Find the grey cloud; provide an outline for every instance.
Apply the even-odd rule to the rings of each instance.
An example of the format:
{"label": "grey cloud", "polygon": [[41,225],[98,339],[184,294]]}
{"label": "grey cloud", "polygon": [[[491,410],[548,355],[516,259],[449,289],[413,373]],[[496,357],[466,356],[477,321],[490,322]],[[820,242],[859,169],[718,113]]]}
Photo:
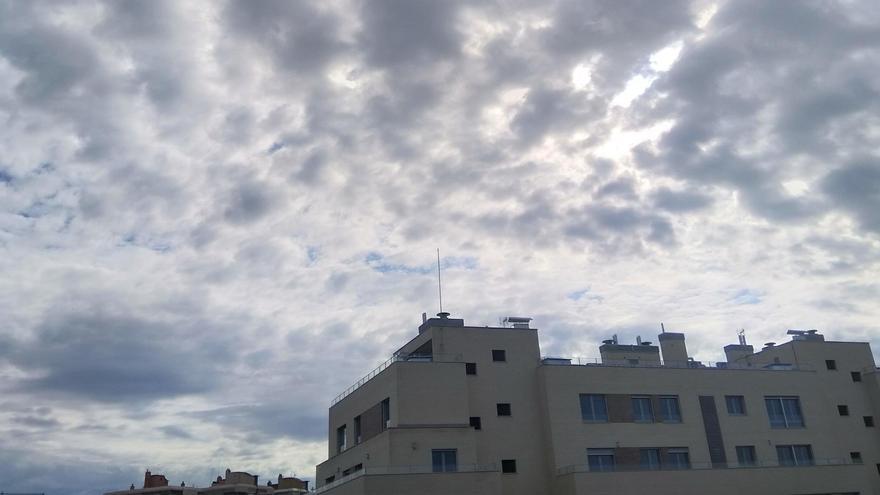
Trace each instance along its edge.
{"label": "grey cloud", "polygon": [[871,158],[849,164],[830,172],[822,181],[821,187],[823,191],[835,205],[853,214],[858,220],[862,227],[875,233],[880,233],[880,163],[877,159]]}
{"label": "grey cloud", "polygon": [[191,439],[194,437],[190,432],[183,428],[175,425],[167,425],[158,428],[163,434],[171,438],[182,439]]}
{"label": "grey cloud", "polygon": [[224,218],[232,224],[247,224],[252,223],[266,216],[271,211],[277,200],[276,196],[268,184],[259,182],[248,181],[238,185],[232,190],[228,199],[228,205],[224,211]]}
{"label": "grey cloud", "polygon": [[290,438],[306,441],[316,441],[326,437],[326,420],[324,416],[319,414],[311,414],[303,410],[303,397],[292,397],[289,401],[265,402],[248,405],[237,405],[190,413],[190,415],[201,420],[213,421],[232,428],[246,436],[252,437],[253,441],[268,441],[284,438]]}
{"label": "grey cloud", "polygon": [[704,209],[712,205],[713,201],[713,197],[694,191],[677,191],[667,188],[660,188],[652,194],[653,203],[655,207],[672,212],[679,213],[697,211]]}
{"label": "grey cloud", "polygon": [[629,178],[623,177],[612,181],[602,185],[595,193],[595,198],[616,197],[633,200],[637,198],[633,180]]}
{"label": "grey cloud", "polygon": [[460,52],[461,36],[457,27],[458,1],[406,0],[378,0],[360,2],[364,28],[359,37],[359,42],[364,48],[365,57],[368,64],[382,68],[393,68],[434,63],[457,56]]}

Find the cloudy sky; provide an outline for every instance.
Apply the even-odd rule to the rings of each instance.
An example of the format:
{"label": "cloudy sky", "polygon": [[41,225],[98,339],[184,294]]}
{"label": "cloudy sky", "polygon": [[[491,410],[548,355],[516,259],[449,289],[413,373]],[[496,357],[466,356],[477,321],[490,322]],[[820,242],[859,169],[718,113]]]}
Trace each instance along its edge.
{"label": "cloudy sky", "polygon": [[818,328],[830,338],[880,342],[880,4],[872,1],[502,0],[325,0],[304,2],[0,2],[0,490],[91,494],[139,483],[145,468],[166,473],[173,482],[205,483],[227,467],[273,476],[281,472],[309,477],[326,454],[326,414],[329,401],[415,334],[423,311],[437,313],[435,248],[442,250],[444,308],[476,325],[492,325],[503,315],[534,316],[545,355],[596,357],[598,341],[616,332],[623,341],[656,335],[660,323],[687,334],[692,355],[714,362],[742,327],[753,344],[782,340],[788,328]]}

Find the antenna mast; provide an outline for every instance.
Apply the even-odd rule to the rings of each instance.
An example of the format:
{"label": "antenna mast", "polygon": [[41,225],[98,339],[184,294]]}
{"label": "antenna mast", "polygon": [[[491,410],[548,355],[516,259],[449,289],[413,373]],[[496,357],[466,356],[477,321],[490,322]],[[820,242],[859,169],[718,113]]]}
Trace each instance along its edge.
{"label": "antenna mast", "polygon": [[439,248],[437,248],[437,255],[438,277],[438,287],[439,301],[440,313],[443,313],[442,300],[442,290],[441,275],[440,252]]}

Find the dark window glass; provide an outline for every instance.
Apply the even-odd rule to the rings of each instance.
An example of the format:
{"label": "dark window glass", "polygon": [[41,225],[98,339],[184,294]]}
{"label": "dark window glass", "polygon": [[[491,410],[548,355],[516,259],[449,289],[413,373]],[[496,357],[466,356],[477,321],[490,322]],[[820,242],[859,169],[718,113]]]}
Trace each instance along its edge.
{"label": "dark window glass", "polygon": [[481,418],[479,417],[470,417],[469,422],[470,426],[472,427],[476,430],[481,430]]}
{"label": "dark window glass", "polygon": [[496,405],[497,411],[497,415],[500,416],[511,416],[511,405],[508,403],[499,403]]}
{"label": "dark window glass", "polygon": [[681,422],[681,416],[678,397],[670,396],[666,397],[660,397],[659,402],[661,411],[660,412],[661,421],[666,422]]}
{"label": "dark window glass", "polygon": [[516,459],[504,459],[501,461],[502,469],[502,473],[517,473],[516,464]]}
{"label": "dark window glass", "polygon": [[476,375],[477,373],[477,367],[476,363],[465,363],[466,367],[466,374],[469,375]]}
{"label": "dark window glass", "polygon": [[813,455],[810,445],[780,445],[776,447],[779,464],[782,466],[792,466],[813,465]]}
{"label": "dark window glass", "polygon": [[631,399],[633,414],[633,420],[636,422],[653,422],[654,418],[652,405],[650,397],[632,397]]}
{"label": "dark window glass", "polygon": [[670,448],[668,451],[668,468],[673,469],[690,469],[689,453],[687,448]]}
{"label": "dark window glass", "polygon": [[344,425],[337,428],[337,434],[336,441],[337,453],[342,452],[346,447],[346,426]]}
{"label": "dark window glass", "polygon": [[862,380],[861,373],[856,371],[857,372],[851,372],[851,377],[853,382],[861,382]]}
{"label": "dark window glass", "polygon": [[327,484],[331,483],[335,480],[335,476],[336,475],[325,478],[325,484]]}
{"label": "dark window glass", "polygon": [[756,450],[754,446],[737,446],[736,449],[737,459],[740,466],[753,466],[757,465]]}
{"label": "dark window glass", "polygon": [[851,462],[854,464],[862,464],[862,460],[861,453],[859,452],[850,452]]}
{"label": "dark window glass", "polygon": [[354,417],[354,428],[355,444],[361,443],[361,416]]}
{"label": "dark window glass", "polygon": [[496,350],[492,350],[492,355],[493,361],[497,362],[501,362],[506,361],[506,351],[504,350],[494,349]]}
{"label": "dark window glass", "polygon": [[381,428],[384,432],[390,425],[390,398],[385,398],[381,403],[381,413],[382,415]]}
{"label": "dark window glass", "polygon": [[864,416],[863,418],[865,426],[868,427],[873,427],[874,425],[874,421],[873,416]]}
{"label": "dark window glass", "polygon": [[744,396],[738,395],[729,395],[725,397],[727,409],[729,415],[745,415],[746,413],[745,403]]}
{"label": "dark window glass", "polygon": [[454,449],[434,449],[432,452],[432,468],[433,472],[457,472],[457,451]]}
{"label": "dark window glass", "polygon": [[590,471],[614,471],[615,464],[614,455],[614,449],[587,449],[588,457],[588,466]]}
{"label": "dark window glass", "polygon": [[582,419],[588,421],[608,421],[608,416],[606,403],[604,395],[594,394],[580,394],[580,402],[582,415]]}
{"label": "dark window glass", "polygon": [[660,450],[656,448],[647,448],[645,449],[640,449],[640,467],[644,470],[659,470],[661,467],[660,454]]}
{"label": "dark window glass", "polygon": [[799,428],[804,427],[804,421],[798,397],[765,397],[765,402],[770,423],[772,428]]}
{"label": "dark window glass", "polygon": [[837,406],[840,417],[841,416],[847,416],[849,415],[848,406],[846,405],[839,405]]}
{"label": "dark window glass", "polygon": [[827,360],[825,361],[826,365],[826,368],[829,370],[836,370],[836,361],[834,360]]}

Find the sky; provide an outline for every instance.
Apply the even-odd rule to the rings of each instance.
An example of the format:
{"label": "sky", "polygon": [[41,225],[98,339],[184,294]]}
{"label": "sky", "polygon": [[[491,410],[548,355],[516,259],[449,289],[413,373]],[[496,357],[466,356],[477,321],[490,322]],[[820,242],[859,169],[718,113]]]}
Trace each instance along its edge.
{"label": "sky", "polygon": [[173,483],[205,484],[229,467],[271,478],[281,473],[309,478],[325,456],[329,401],[416,335],[422,312],[437,313],[436,249],[440,248],[444,308],[470,325],[497,325],[501,316],[534,317],[544,355],[592,358],[600,341],[616,333],[622,343],[654,339],[662,321],[669,331],[685,332],[691,356],[717,362],[742,328],[751,344],[786,341],[786,329],[818,329],[830,339],[880,343],[880,5],[873,1],[502,0],[138,1],[0,1],[0,490],[92,495],[142,482],[144,469],[165,473]]}

